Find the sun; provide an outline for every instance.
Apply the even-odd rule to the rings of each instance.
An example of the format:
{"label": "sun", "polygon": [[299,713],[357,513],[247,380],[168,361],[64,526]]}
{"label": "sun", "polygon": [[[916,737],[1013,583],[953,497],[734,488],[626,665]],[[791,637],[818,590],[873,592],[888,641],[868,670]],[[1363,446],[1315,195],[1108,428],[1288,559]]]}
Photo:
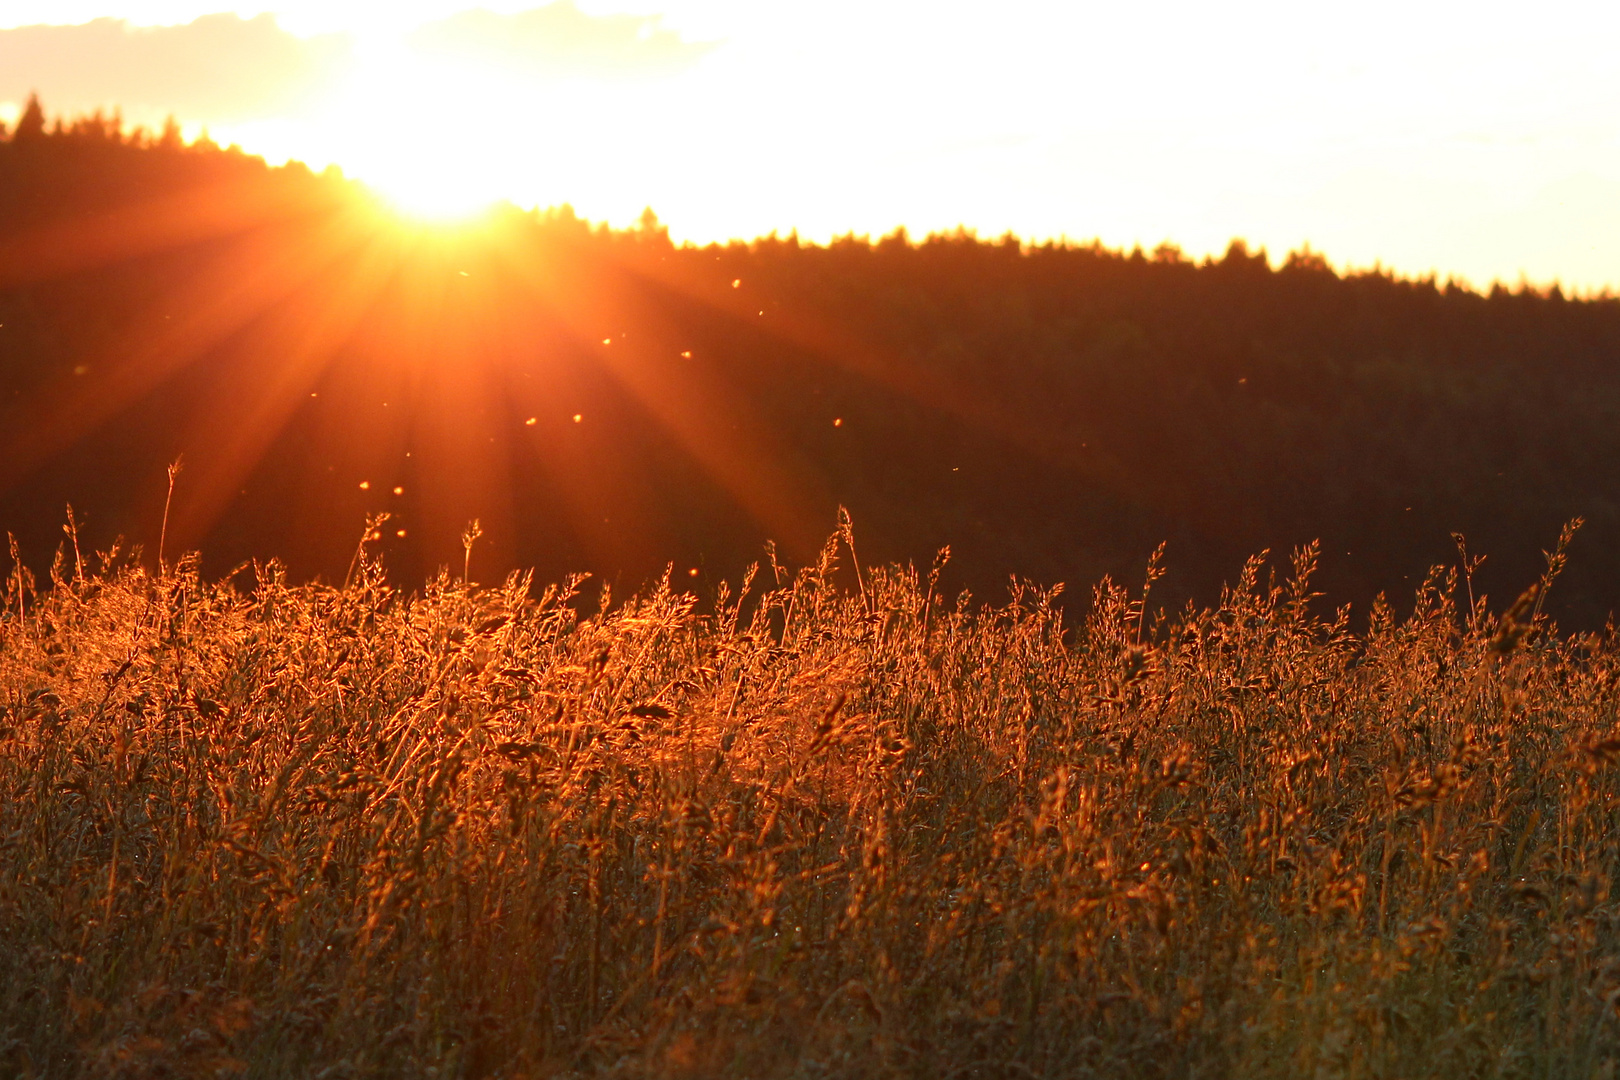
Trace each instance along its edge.
{"label": "sun", "polygon": [[392,38],[364,39],[357,51],[358,64],[348,85],[324,107],[318,126],[325,128],[332,159],[341,162],[345,172],[366,184],[401,216],[436,224],[463,223],[483,215],[529,177],[532,161],[513,162],[512,136],[475,104],[484,100],[512,100],[516,91],[485,76],[424,61]]}
{"label": "sun", "polygon": [[431,224],[464,224],[485,216],[499,201],[498,197],[483,190],[464,176],[452,171],[440,172],[407,166],[364,177],[366,184],[374,190],[390,208],[403,217]]}

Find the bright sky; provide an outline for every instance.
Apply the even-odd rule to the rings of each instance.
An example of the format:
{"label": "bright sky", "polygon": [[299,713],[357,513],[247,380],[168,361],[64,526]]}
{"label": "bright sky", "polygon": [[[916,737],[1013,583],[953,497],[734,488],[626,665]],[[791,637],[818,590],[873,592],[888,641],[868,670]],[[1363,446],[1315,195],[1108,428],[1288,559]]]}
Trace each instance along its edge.
{"label": "bright sky", "polygon": [[488,0],[472,15],[467,0],[270,0],[275,21],[193,20],[228,10],[249,18],[267,9],[206,0],[0,0],[0,28],[124,19],[70,31],[0,30],[0,101],[15,104],[34,86],[54,111],[122,102],[126,116],[155,123],[172,110],[188,125],[272,158],[334,163],[417,206],[447,208],[499,195],[525,205],[571,202],[585,216],[626,224],[650,203],[678,239],[710,240],[798,228],[807,237],[956,227],[1152,247],[1168,239],[1195,255],[1221,251],[1237,235],[1280,256],[1307,242],[1340,268],[1382,264],[1405,273],[1620,290],[1620,4],[1561,1],[1540,4],[1372,0],[1355,5],[1162,0],[1158,4],[832,0],[790,5],[762,0],[578,0],[578,7]]}

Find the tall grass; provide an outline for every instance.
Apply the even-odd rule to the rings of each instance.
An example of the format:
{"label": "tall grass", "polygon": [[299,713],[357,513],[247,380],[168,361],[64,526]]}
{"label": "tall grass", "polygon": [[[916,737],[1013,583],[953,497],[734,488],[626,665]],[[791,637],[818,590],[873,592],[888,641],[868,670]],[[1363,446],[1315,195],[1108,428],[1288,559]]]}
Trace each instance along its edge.
{"label": "tall grass", "polygon": [[1620,940],[1616,936],[1618,646],[1614,636],[1560,637],[1531,595],[1499,618],[1451,572],[1435,571],[1403,620],[1378,607],[1363,633],[1312,608],[1310,549],[1277,581],[1256,558],[1214,609],[1151,617],[1145,596],[1103,581],[1082,625],[1067,629],[1055,593],[1016,583],[1005,606],[946,601],[933,571],[851,565],[846,524],[815,565],[791,574],[770,562],[704,606],[666,582],[631,600],[581,603],[579,578],[537,591],[521,576],[487,589],[445,575],[407,596],[363,553],[344,587],[290,585],[274,565],[253,568],[251,587],[203,582],[189,559],[155,575],[120,557],[60,568],[45,587],[13,569],[0,632],[0,1073],[23,1076],[1244,1077],[1611,1076],[1620,1035]]}

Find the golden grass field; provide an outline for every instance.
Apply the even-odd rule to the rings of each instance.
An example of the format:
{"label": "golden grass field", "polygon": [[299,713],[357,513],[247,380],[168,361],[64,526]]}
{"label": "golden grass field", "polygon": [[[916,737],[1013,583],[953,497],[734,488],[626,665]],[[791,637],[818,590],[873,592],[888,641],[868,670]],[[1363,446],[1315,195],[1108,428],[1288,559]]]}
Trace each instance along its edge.
{"label": "golden grass field", "polygon": [[817,564],[791,574],[771,561],[703,603],[664,584],[631,599],[579,595],[583,584],[475,586],[448,572],[413,593],[393,587],[363,548],[345,585],[290,585],[272,564],[209,585],[188,560],[155,573],[115,554],[82,566],[70,547],[49,585],[12,572],[0,622],[0,1074],[41,1077],[1035,1077],[1612,1077],[1620,1051],[1617,771],[1620,639],[1558,634],[1532,591],[1513,606],[1472,599],[1466,573],[1436,570],[1407,617],[1315,613],[1306,550],[1276,575],[1257,558],[1215,608],[1152,617],[1151,596],[1102,582],[1080,623],[1066,623],[1053,592],[1020,586],[1001,607],[941,595],[935,573],[858,564],[847,519]]}

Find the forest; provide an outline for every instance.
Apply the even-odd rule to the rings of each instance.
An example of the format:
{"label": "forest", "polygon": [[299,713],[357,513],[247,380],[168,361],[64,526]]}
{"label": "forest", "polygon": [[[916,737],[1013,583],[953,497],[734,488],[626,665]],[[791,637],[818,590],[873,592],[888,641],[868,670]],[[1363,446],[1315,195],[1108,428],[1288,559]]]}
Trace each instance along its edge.
{"label": "forest", "polygon": [[1050,585],[1139,576],[1151,552],[1166,544],[1164,602],[1211,601],[1251,555],[1320,540],[1326,604],[1408,603],[1429,566],[1484,554],[1481,587],[1504,597],[1534,577],[1564,521],[1585,519],[1551,609],[1572,626],[1601,627],[1620,594],[1620,565],[1605,555],[1620,538],[1620,300],[1525,286],[1479,290],[1375,270],[1339,273],[1308,249],[1273,264],[1237,239],[1220,259],[1191,260],[1167,243],[1150,252],[969,234],[837,238],[824,246],[778,235],[720,245],[675,245],[650,211],[631,229],[591,225],[567,209],[499,208],[458,226],[409,221],[333,169],[319,175],[167,132],[132,131],[105,114],[49,123],[36,101],[0,146],[0,524],[38,573],[62,550],[68,504],[85,550],[139,544],[146,560],[198,549],[205,575],[278,558],[298,580],[342,580],[370,519],[395,579],[409,583],[461,562],[464,530],[480,522],[472,569],[492,580],[517,567],[551,578],[579,570],[630,591],[673,568],[704,590],[765,555],[802,565],[846,506],[872,559],[926,564],[949,545],[946,587],[1001,598],[1010,576]]}

